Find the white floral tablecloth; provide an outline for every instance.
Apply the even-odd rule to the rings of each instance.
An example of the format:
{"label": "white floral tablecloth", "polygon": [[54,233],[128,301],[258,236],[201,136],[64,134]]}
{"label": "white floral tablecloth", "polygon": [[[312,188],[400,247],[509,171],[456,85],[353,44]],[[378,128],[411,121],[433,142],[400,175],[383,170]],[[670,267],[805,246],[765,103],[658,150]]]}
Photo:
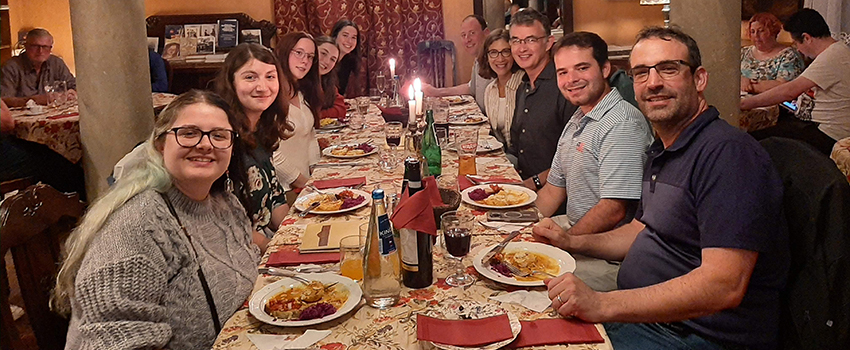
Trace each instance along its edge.
{"label": "white floral tablecloth", "polygon": [[[315,345],[317,349],[337,350],[350,349],[406,349],[429,348],[424,344],[418,344],[416,332],[416,314],[460,300],[471,300],[483,303],[496,303],[488,297],[513,291],[521,288],[496,283],[480,276],[472,266],[471,258],[481,250],[502,240],[504,234],[475,224],[471,250],[464,262],[468,272],[476,276],[476,282],[467,288],[456,288],[445,284],[445,277],[454,272],[444,255],[445,250],[436,245],[434,249],[434,275],[437,281],[428,288],[414,289],[403,287],[400,302],[392,308],[380,310],[361,304],[350,313],[338,319],[310,327],[285,328],[262,323],[249,314],[246,304],[226,322],[214,345],[213,349],[256,349],[246,334],[275,334],[290,335],[294,339],[308,329],[333,330],[332,334]],[[362,189],[368,192],[379,186],[389,193],[399,193],[403,174],[402,166],[390,173],[382,171],[377,164],[379,158],[378,154],[354,160],[367,163],[357,166],[321,167],[314,171],[311,179],[336,179],[366,176],[368,182]],[[268,258],[269,253],[282,249],[297,249],[306,224],[334,220],[357,221],[367,220],[371,208],[367,206],[355,211],[331,216],[315,215],[299,218],[292,211],[271,242],[261,267]],[[366,128],[356,131],[346,128],[339,133],[321,134],[318,137],[328,139],[331,145],[370,140],[377,145],[384,145],[383,121],[375,105],[370,107]],[[479,155],[478,174],[520,179],[501,150]],[[559,317],[551,307],[540,314],[518,305],[503,303],[502,307],[525,321]],[[442,150],[443,174],[457,174],[457,156],[454,152]],[[596,324],[597,329],[607,342],[598,344],[571,344],[569,349],[612,349],[602,325]],[[451,114],[471,113],[480,111],[473,101],[462,105],[451,106]],[[458,210],[471,212],[481,221],[487,212],[463,203]],[[254,292],[280,278],[261,275],[256,282]],[[526,228],[518,240],[531,240],[530,228]],[[569,347],[565,344],[534,348],[541,349],[561,349]],[[489,133],[489,125],[485,122],[481,127],[481,135]],[[340,161],[323,157],[322,163]],[[545,291],[545,286],[535,288]]]}

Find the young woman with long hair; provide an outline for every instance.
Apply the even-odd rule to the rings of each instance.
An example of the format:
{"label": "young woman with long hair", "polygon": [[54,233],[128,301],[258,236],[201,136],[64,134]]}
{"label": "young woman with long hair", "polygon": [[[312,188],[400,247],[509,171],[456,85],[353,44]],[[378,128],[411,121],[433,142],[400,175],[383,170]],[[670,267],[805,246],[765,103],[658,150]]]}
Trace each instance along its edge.
{"label": "young woman with long hair", "polygon": [[70,349],[115,347],[132,348],[210,349],[221,327],[244,302],[251,292],[257,275],[260,251],[252,242],[251,224],[238,200],[227,188],[228,176],[241,186],[243,144],[235,127],[240,123],[226,102],[212,92],[192,90],[179,96],[162,111],[148,139],[143,145],[143,160],[91,205],[87,213],[66,242],[68,252],[58,275],[51,305],[53,309],[71,317],[66,347]]}
{"label": "young woman with long hair", "polygon": [[294,130],[287,134],[287,138],[280,143],[280,147],[273,153],[273,163],[281,182],[287,189],[304,187],[310,176],[309,167],[319,161],[321,156],[315,130],[319,125],[319,111],[322,105],[322,95],[316,43],[309,34],[302,32],[290,32],[280,38],[276,52],[278,59],[281,63],[282,71],[286,81],[291,88],[288,95],[289,101],[288,121]]}
{"label": "young woman with long hair", "polygon": [[340,50],[340,56],[338,65],[339,93],[345,96],[352,95],[348,88],[351,75],[356,73],[358,67],[360,62],[360,49],[359,28],[353,21],[346,19],[341,19],[332,27],[331,36],[336,42]]}
{"label": "young woman with long hair", "polygon": [[317,44],[318,52],[319,71],[322,91],[322,104],[320,112],[321,119],[330,118],[341,120],[345,118],[347,109],[343,96],[338,91],[338,77],[336,73],[337,65],[340,53],[338,46],[332,38],[326,36],[322,36],[315,39]]}

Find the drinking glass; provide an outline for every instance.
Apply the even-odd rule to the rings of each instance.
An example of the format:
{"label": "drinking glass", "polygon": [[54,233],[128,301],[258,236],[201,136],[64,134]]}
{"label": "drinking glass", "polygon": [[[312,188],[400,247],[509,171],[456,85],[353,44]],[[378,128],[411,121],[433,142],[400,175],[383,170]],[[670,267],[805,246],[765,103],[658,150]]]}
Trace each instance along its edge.
{"label": "drinking glass", "polygon": [[361,96],[356,98],[357,109],[358,113],[365,117],[368,112],[368,108],[371,103],[371,99],[367,96]]}
{"label": "drinking glass", "polygon": [[53,86],[56,102],[56,106],[60,107],[64,105],[67,101],[67,85],[66,81],[54,81]]}
{"label": "drinking glass", "polygon": [[461,259],[468,254],[471,246],[471,235],[473,220],[472,214],[466,213],[460,213],[456,211],[450,211],[441,215],[441,226],[443,234],[443,244],[450,257],[456,260],[456,273],[447,277],[445,281],[448,284],[455,287],[463,287],[474,283],[474,277],[466,273]]}
{"label": "drinking glass", "polygon": [[456,133],[455,141],[455,145],[459,160],[458,176],[471,175],[476,175],[477,173],[475,159],[478,146],[478,140],[479,126],[466,126],[458,129]]}
{"label": "drinking glass", "polygon": [[383,97],[385,90],[386,92],[387,84],[386,77],[384,76],[383,71],[379,71],[376,76],[376,87],[380,95],[379,96]]}
{"label": "drinking glass", "polygon": [[388,173],[394,172],[398,161],[395,148],[391,146],[381,146],[380,152],[379,157],[380,155],[379,165],[382,170]]}
{"label": "drinking glass", "polygon": [[340,241],[340,274],[354,280],[363,280],[363,250],[365,243],[365,237],[359,234],[342,237]]}
{"label": "drinking glass", "polygon": [[53,85],[45,85],[44,88],[45,92],[47,96],[48,100],[47,106],[50,107],[54,107],[55,105],[56,96],[55,93],[55,89]]}
{"label": "drinking glass", "polygon": [[403,132],[403,123],[399,122],[388,122],[385,126],[386,141],[389,146],[394,148],[399,146],[401,141],[401,137]]}

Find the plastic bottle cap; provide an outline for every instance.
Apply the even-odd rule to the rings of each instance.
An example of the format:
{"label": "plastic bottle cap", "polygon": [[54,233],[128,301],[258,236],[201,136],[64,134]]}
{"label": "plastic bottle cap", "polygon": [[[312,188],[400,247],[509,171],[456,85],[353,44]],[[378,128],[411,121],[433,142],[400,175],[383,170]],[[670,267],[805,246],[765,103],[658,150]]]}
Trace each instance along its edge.
{"label": "plastic bottle cap", "polygon": [[383,199],[384,197],[384,190],[382,189],[374,189],[372,193],[372,199]]}

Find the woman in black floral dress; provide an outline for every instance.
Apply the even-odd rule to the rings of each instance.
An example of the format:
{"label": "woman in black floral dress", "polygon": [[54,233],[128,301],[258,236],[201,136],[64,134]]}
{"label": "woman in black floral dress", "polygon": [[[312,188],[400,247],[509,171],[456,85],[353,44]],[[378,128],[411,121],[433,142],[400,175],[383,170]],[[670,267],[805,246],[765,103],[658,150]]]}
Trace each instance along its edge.
{"label": "woman in black floral dress", "polygon": [[256,44],[241,44],[229,52],[222,69],[215,81],[215,91],[228,101],[233,111],[244,124],[239,126],[240,134],[249,146],[246,159],[247,187],[234,189],[250,218],[254,229],[254,240],[263,250],[269,239],[278,228],[289,209],[284,197],[285,193],[275,174],[271,161],[271,154],[277,147],[285,132],[292,131],[292,127],[287,121],[287,107],[289,103],[286,92],[290,89],[282,79],[281,66],[273,53],[266,47]]}

